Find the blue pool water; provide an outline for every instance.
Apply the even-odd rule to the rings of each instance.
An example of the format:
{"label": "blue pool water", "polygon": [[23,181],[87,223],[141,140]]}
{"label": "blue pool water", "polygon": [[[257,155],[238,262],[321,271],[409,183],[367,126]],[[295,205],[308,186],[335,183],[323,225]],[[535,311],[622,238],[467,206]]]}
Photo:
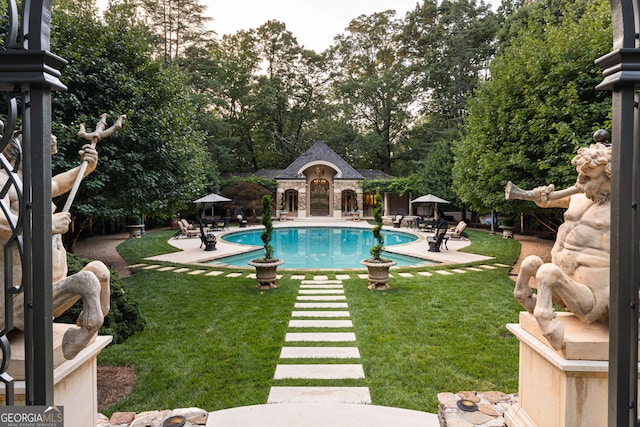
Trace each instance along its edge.
{"label": "blue pool water", "polygon": [[[297,269],[324,269],[365,268],[359,261],[370,257],[369,249],[373,245],[374,240],[370,229],[334,227],[301,227],[297,228],[274,228],[273,237],[271,243],[275,250],[275,257],[283,260],[285,264],[280,268]],[[263,246],[260,236],[262,229],[255,229],[224,235],[223,240],[234,243],[255,246]],[[263,256],[265,250],[261,249],[252,252],[221,258],[207,263],[215,265],[247,266],[248,261]],[[416,236],[405,233],[384,230],[385,247],[407,243],[417,240]],[[382,256],[396,261],[398,266],[412,266],[434,264],[432,262],[417,258],[384,252]]]}

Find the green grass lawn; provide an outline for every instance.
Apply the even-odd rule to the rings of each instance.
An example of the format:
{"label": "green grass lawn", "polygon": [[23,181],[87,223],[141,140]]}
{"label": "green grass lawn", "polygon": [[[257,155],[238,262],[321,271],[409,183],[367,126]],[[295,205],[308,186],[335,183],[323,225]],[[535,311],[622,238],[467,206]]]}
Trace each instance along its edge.
{"label": "green grass lawn", "polygon": [[[300,282],[290,279],[292,272],[287,271],[279,282],[279,288],[267,291],[257,290],[253,279],[183,274],[139,269],[125,281],[126,290],[134,296],[147,323],[146,329],[121,344],[109,346],[99,356],[100,365],[131,366],[137,372],[138,381],[131,394],[103,413],[110,414],[115,411],[141,411],[195,406],[210,411],[233,407],[266,403],[293,308]],[[358,279],[354,272],[344,285],[366,379],[345,381],[341,385],[369,386],[374,405],[392,406],[437,413],[437,393],[466,390],[516,392],[518,375],[518,342],[506,329],[506,323],[516,323],[520,307],[512,297],[513,283],[507,276],[507,267],[494,270],[408,278],[396,276],[391,280],[392,290],[382,292],[369,290],[365,279]],[[518,257],[519,242],[475,230],[468,230],[473,243],[466,251],[494,256],[497,262],[512,265]],[[166,242],[173,232],[159,231],[145,234],[142,239],[129,239],[117,248],[129,263],[141,262],[144,257],[174,251]],[[291,380],[277,385],[297,385],[302,383]],[[318,386],[329,382],[315,381]]]}

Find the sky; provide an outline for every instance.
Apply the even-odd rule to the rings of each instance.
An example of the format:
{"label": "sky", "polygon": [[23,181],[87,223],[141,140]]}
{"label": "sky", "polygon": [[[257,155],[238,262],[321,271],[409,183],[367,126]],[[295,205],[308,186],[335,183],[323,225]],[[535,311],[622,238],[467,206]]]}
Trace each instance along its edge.
{"label": "sky", "polygon": [[[239,30],[247,30],[258,27],[269,20],[277,20],[285,23],[286,27],[297,39],[299,44],[306,48],[320,52],[328,48],[333,42],[334,37],[345,30],[350,21],[361,15],[367,15],[391,9],[396,10],[396,17],[403,18],[408,11],[413,10],[420,0],[235,0],[200,0],[200,4],[207,5],[206,15],[214,19],[207,26],[216,32],[220,37],[225,34],[234,34]],[[484,0],[495,5],[499,4],[501,0]],[[104,6],[108,0],[98,0],[98,6]]]}
{"label": "sky", "polygon": [[235,2],[216,0],[201,0],[201,4],[207,4],[208,10],[207,15],[214,19],[210,26],[220,37],[224,34],[233,34],[241,29],[246,30],[258,27],[269,20],[277,20],[285,23],[287,28],[297,39],[300,45],[318,52],[325,50],[333,43],[334,36],[344,31],[351,20],[363,14],[367,15],[391,9],[396,10],[396,16],[402,18],[406,12],[415,8],[417,0],[240,0]]}

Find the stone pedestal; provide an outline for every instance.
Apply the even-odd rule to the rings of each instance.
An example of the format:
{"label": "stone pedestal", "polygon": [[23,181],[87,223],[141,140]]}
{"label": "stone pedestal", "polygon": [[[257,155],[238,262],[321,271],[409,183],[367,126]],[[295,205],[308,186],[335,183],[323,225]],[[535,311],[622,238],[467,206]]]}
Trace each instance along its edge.
{"label": "stone pedestal", "polygon": [[508,329],[520,340],[519,383],[519,399],[517,404],[513,405],[505,415],[505,421],[508,427],[587,427],[607,425],[608,390],[608,326],[603,324],[583,324],[571,313],[558,313],[557,319],[565,325],[565,345],[561,351],[553,350],[542,335],[533,316],[526,312],[520,314],[520,324],[508,324]]}
{"label": "stone pedestal", "polygon": [[[72,325],[54,323],[54,405],[64,406],[64,427],[84,427],[96,425],[97,405],[97,356],[112,340],[112,336],[99,336],[72,360],[65,360],[61,355],[61,342],[64,331]],[[24,378],[24,348],[22,338],[18,336],[10,339],[12,351],[12,358],[9,371],[13,373],[14,378]],[[25,406],[25,396],[26,390],[24,381],[15,381],[15,406]],[[0,386],[0,403],[5,402],[5,388]]]}

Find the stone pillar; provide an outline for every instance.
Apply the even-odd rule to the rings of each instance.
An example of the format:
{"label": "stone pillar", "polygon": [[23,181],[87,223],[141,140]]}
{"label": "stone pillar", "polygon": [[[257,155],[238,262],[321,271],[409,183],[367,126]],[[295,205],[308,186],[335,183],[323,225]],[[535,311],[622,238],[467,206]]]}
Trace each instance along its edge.
{"label": "stone pillar", "polygon": [[520,342],[518,403],[512,406],[505,415],[506,425],[510,427],[586,427],[607,425],[608,395],[608,361],[609,331],[606,325],[597,323],[591,324],[584,324],[571,313],[558,312],[556,320],[562,322],[565,328],[565,344],[561,351],[553,350],[541,333],[534,316],[524,311],[520,316],[520,323],[507,325],[508,329],[517,337]]}

